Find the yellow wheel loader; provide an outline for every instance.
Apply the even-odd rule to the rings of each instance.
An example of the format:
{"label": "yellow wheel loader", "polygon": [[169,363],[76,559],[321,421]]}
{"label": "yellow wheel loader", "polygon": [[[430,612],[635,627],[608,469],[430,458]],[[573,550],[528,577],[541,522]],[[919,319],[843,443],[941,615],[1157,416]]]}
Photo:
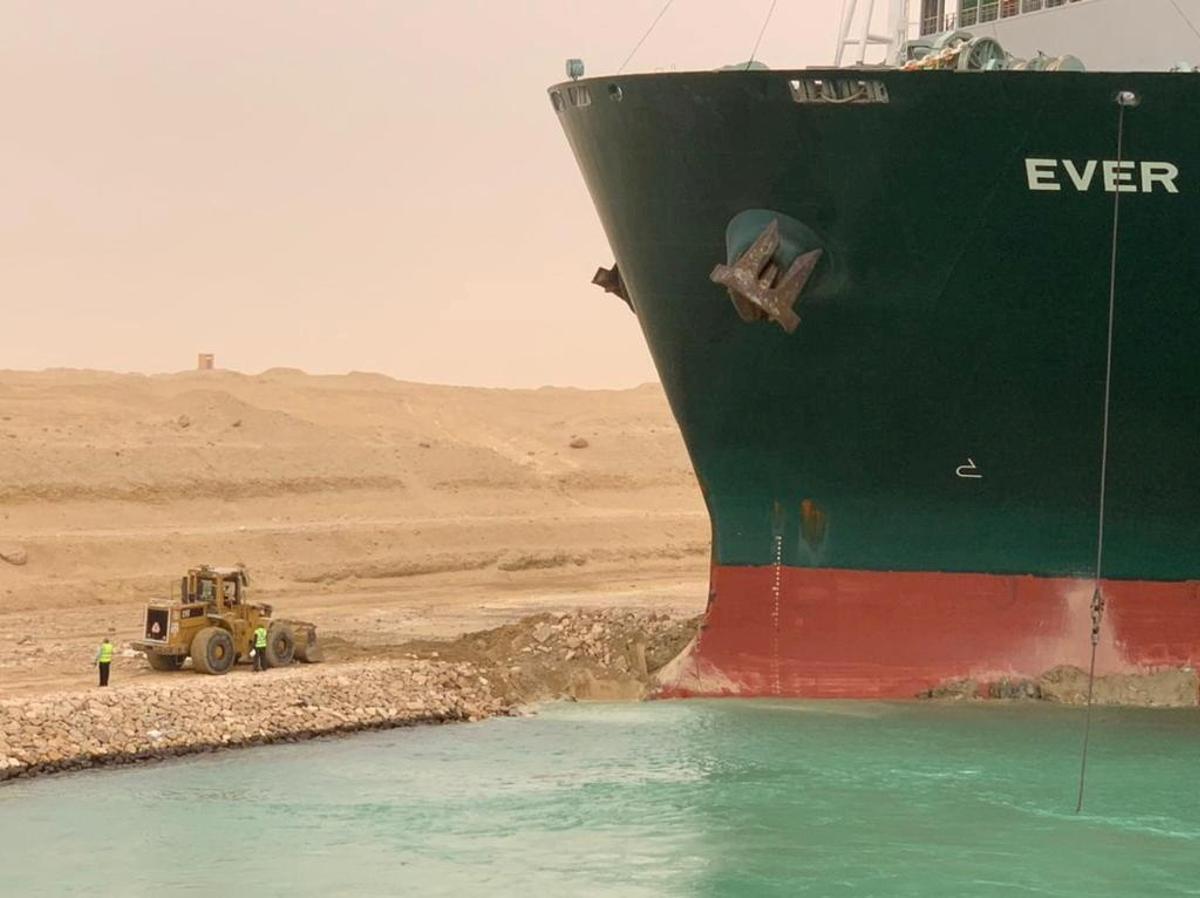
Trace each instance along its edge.
{"label": "yellow wheel loader", "polygon": [[322,661],[315,625],[307,622],[276,619],[271,605],[249,602],[249,578],[245,567],[212,567],[205,565],[190,569],[179,582],[178,593],[167,600],[152,600],[146,608],[143,628],[144,638],[131,644],[133,648],[144,653],[151,667],[157,670],[179,670],[190,656],[194,670],[209,674],[225,674],[240,660],[248,660],[254,645],[254,632],[260,626],[267,628],[268,642],[264,659],[268,667],[286,666],[294,660],[310,663]]}

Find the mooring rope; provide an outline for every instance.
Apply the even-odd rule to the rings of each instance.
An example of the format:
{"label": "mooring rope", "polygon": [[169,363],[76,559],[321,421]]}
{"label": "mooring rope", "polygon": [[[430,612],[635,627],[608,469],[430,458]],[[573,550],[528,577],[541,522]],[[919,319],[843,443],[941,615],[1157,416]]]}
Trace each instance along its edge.
{"label": "mooring rope", "polygon": [[[1081,755],[1076,814],[1081,812],[1084,799],[1087,761],[1092,717],[1096,658],[1105,603],[1101,587],[1102,580],[1110,416],[1113,347],[1121,188],[1119,181],[1114,192],[1111,241],[1107,340],[1104,395],[1097,540],[1094,579],[1094,589],[1091,606],[1091,657],[1089,670],[1085,725]],[[1117,94],[1118,113],[1116,157],[1116,178],[1120,176],[1123,159],[1124,120],[1126,108],[1139,102],[1135,93],[1122,91]]]}
{"label": "mooring rope", "polygon": [[675,0],[667,0],[667,1],[641,37],[630,52],[618,69],[617,74],[621,73],[666,13]]}
{"label": "mooring rope", "polygon": [[1168,0],[1195,36],[1200,40],[1200,32],[1189,16],[1184,11],[1176,0]]}
{"label": "mooring rope", "polygon": [[751,52],[749,59],[746,65],[746,70],[749,70],[753,63],[763,37],[771,19],[774,11],[777,4],[777,0],[772,0]]}

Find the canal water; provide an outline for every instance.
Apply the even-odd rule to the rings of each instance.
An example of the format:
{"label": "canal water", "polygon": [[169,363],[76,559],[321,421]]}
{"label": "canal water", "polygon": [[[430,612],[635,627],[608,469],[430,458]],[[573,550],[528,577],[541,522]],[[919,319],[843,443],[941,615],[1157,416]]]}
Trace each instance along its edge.
{"label": "canal water", "polygon": [[390,731],[288,746],[243,750],[141,767],[40,779],[0,786],[0,867],[5,895],[438,896],[922,896],[1200,896],[1200,712],[1098,710],[1094,725],[1086,812],[1073,814],[1083,713],[1049,706],[810,703],[760,700],[553,706],[533,718]]}

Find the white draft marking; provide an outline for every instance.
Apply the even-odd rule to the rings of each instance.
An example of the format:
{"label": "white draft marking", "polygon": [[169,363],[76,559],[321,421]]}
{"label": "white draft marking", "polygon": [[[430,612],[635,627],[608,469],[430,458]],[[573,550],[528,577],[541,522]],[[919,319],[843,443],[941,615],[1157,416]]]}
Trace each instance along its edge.
{"label": "white draft marking", "polygon": [[783,540],[782,535],[776,535],[775,540],[774,579],[772,589],[773,601],[772,624],[773,628],[772,641],[772,674],[774,694],[779,695],[781,691],[781,683],[779,653],[779,628],[782,564]]}

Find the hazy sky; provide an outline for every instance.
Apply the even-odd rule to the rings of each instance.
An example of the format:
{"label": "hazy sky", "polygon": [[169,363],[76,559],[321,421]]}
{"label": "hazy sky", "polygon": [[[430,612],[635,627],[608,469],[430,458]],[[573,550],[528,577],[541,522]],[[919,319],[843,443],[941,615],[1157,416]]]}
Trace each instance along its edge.
{"label": "hazy sky", "polygon": [[[320,372],[372,370],[411,380],[508,386],[626,386],[656,378],[633,315],[589,283],[591,274],[612,257],[546,94],[569,56],[584,57],[590,75],[616,71],[664,0],[390,0],[148,0],[0,1],[0,368],[87,367],[154,372],[191,368],[197,351],[214,351],[220,366],[251,372],[279,364]],[[771,0],[676,0],[627,70],[704,69],[746,59]],[[829,62],[841,0],[780,0],[758,56],[776,68]]]}

